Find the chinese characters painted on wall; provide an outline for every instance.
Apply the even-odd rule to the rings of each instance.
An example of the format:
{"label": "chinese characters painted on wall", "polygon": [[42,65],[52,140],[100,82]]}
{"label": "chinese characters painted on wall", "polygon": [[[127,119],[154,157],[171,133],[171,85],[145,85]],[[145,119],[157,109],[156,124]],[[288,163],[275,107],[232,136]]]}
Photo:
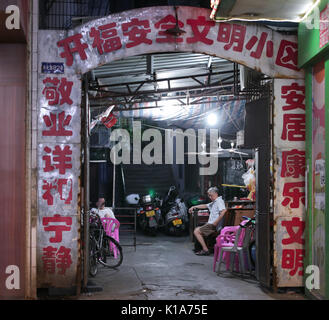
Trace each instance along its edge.
{"label": "chinese characters painted on wall", "polygon": [[116,21],[92,24],[82,33],[76,33],[58,41],[57,45],[60,57],[64,59],[66,66],[70,67],[75,62],[80,63],[88,60],[88,55],[95,53],[100,56],[107,54],[112,54],[118,51],[133,51],[142,46],[151,51],[161,51],[159,45],[172,44],[180,45],[182,49],[196,44],[202,45],[208,50],[212,51],[216,54],[221,51],[232,59],[233,57],[242,61],[246,59],[254,60],[256,65],[258,60],[268,60],[267,63],[282,69],[286,69],[297,72],[299,70],[297,66],[298,48],[296,40],[292,41],[286,37],[273,37],[273,32],[269,29],[264,28],[262,32],[247,24],[225,23],[216,23],[209,19],[208,10],[201,10],[199,15],[191,17],[183,11],[179,16],[178,26],[181,31],[176,34],[167,31],[176,27],[176,19],[173,13],[166,14],[162,17],[147,19],[143,17],[131,17]]}
{"label": "chinese characters painted on wall", "polygon": [[274,114],[275,114],[274,138],[276,163],[275,164],[275,197],[277,201],[274,212],[277,228],[277,232],[275,241],[276,259],[276,265],[278,276],[278,286],[302,286],[302,280],[304,272],[303,261],[305,255],[304,240],[305,221],[304,212],[306,198],[305,191],[306,159],[305,147],[306,131],[305,102],[305,86],[304,81],[284,80],[277,79],[274,84],[275,100]]}
{"label": "chinese characters painted on wall", "polygon": [[78,104],[81,99],[76,97],[81,94],[80,90],[75,88],[79,82],[75,79],[64,74],[42,76],[39,82],[41,86],[40,93],[40,100],[39,133],[39,221],[39,236],[43,239],[40,247],[38,268],[42,270],[41,280],[51,276],[59,276],[64,279],[69,274],[74,272],[77,246],[72,239],[77,239],[76,230],[76,202],[78,190],[77,183],[79,168],[80,151],[79,147],[80,137],[75,137],[80,134],[80,130],[76,123],[80,121]]}

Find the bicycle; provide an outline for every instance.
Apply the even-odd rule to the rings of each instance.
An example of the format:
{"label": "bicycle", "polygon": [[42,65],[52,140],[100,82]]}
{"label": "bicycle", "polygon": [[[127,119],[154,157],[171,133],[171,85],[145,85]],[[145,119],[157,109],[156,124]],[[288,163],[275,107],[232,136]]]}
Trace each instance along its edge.
{"label": "bicycle", "polygon": [[[115,268],[121,265],[123,259],[122,248],[118,242],[114,239],[106,234],[102,223],[100,218],[98,214],[91,213],[90,216],[89,229],[90,233],[89,244],[89,274],[93,277],[95,277],[98,271],[98,263],[99,263],[106,267],[111,268]],[[111,242],[112,246],[110,247]]]}
{"label": "bicycle", "polygon": [[244,216],[242,217],[246,220],[248,220],[248,222],[243,225],[244,224],[241,224],[239,225],[243,228],[247,228],[247,227],[251,229],[251,236],[248,248],[251,262],[253,268],[255,268],[256,264],[256,241],[255,237],[256,227],[256,222],[255,217],[251,218]]}

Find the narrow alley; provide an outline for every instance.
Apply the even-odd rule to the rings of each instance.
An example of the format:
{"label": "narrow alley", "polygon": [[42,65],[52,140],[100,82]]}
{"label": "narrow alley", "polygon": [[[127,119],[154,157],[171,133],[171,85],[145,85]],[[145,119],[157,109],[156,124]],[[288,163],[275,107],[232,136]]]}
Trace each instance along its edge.
{"label": "narrow alley", "polygon": [[213,255],[207,256],[197,256],[192,252],[193,244],[188,237],[173,237],[160,234],[155,237],[145,236],[139,233],[137,237],[137,244],[136,251],[131,246],[123,246],[123,263],[115,271],[101,266],[96,277],[90,279],[89,285],[90,292],[82,294],[78,299],[83,300],[210,300],[269,300],[278,299],[291,300],[305,299],[303,295],[295,293],[275,294],[266,291],[260,287],[257,281],[249,276],[233,275],[222,267],[223,272],[220,277],[212,270],[213,262]]}

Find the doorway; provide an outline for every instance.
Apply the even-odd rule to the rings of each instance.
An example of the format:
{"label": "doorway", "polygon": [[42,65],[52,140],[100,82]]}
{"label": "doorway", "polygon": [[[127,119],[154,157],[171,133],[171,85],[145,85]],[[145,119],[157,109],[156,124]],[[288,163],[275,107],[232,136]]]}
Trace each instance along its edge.
{"label": "doorway", "polygon": [[[90,205],[94,206],[99,197],[104,197],[120,220],[121,209],[127,206],[125,199],[128,194],[146,195],[152,189],[164,197],[171,185],[175,185],[181,197],[186,199],[193,195],[205,196],[209,187],[218,185],[222,197],[227,204],[237,199],[247,198],[250,193],[246,190],[242,176],[248,170],[246,162],[249,158],[255,160],[256,177],[263,177],[257,180],[255,193],[260,194],[255,203],[257,220],[258,248],[257,254],[262,262],[258,267],[256,279],[266,286],[270,286],[271,279],[270,260],[271,251],[270,202],[271,179],[270,175],[271,141],[270,123],[271,119],[272,80],[268,77],[226,60],[202,54],[186,53],[144,54],[99,67],[88,74],[88,97],[91,117],[89,179],[90,187]],[[200,164],[176,163],[165,164],[169,146],[164,143],[166,130],[191,130],[206,129],[206,151],[210,151],[210,129],[218,129],[219,134],[217,142],[217,172],[211,175],[200,175]],[[163,140],[160,159],[156,157],[155,148],[152,155],[154,163],[144,163],[134,164],[134,140],[133,131],[136,127],[138,121],[142,133],[151,128],[158,131]],[[129,143],[129,158],[131,162],[114,165],[111,161],[111,149],[118,143],[111,140],[111,135],[117,129],[124,129],[132,134]],[[190,245],[188,233],[185,238],[166,238],[160,231],[156,239],[146,236],[139,227],[135,218],[137,234],[136,253],[139,246],[157,244],[163,235],[166,241],[179,242],[181,246]],[[121,233],[122,245],[127,247],[127,253],[131,244]],[[188,141],[184,142],[184,160],[188,157]],[[174,139],[171,151],[174,158],[176,151]],[[254,130],[260,122],[264,130]],[[145,142],[141,146],[142,152],[149,142]],[[110,126],[106,126],[109,119],[112,121]]]}
{"label": "doorway", "polygon": [[[43,69],[38,72],[38,87],[42,88],[36,99],[38,107],[34,117],[38,120],[38,143],[40,147],[37,153],[39,163],[52,160],[50,153],[61,148],[60,143],[69,156],[70,165],[52,177],[41,165],[38,170],[38,192],[35,196],[39,204],[38,245],[37,251],[38,267],[38,286],[70,286],[79,279],[81,257],[79,228],[81,208],[87,214],[90,203],[88,184],[89,166],[85,165],[84,176],[79,176],[82,161],[89,159],[90,148],[87,142],[82,140],[81,127],[85,136],[89,138],[89,109],[85,108],[86,113],[82,117],[85,122],[81,125],[81,97],[84,107],[89,105],[88,99],[97,98],[93,94],[81,95],[81,74],[88,74],[85,83],[85,92],[89,92],[89,85],[95,78],[91,71],[124,58],[145,55],[176,53],[199,53],[231,60],[261,71],[272,78],[301,79],[303,75],[296,66],[296,53],[293,49],[297,47],[295,35],[283,35],[264,26],[235,23],[217,23],[209,20],[210,10],[190,7],[151,7],[113,15],[88,22],[69,31],[40,31],[39,51]],[[65,236],[56,238],[56,250],[65,247],[71,260],[65,268],[67,272],[64,278],[62,268],[49,269],[45,252],[53,238],[46,224],[57,220],[57,211],[61,209],[63,222],[68,224]],[[190,176],[181,165],[173,174],[185,182],[178,186],[184,189],[187,180],[192,185],[197,185],[197,191],[214,183],[211,179],[202,178],[198,181],[189,181]],[[191,78],[194,87],[185,86],[181,91],[204,89],[213,77],[207,72],[206,79],[201,80],[197,77]],[[124,105],[129,104],[133,91],[129,92],[132,84],[129,80],[124,92],[116,92],[116,98],[124,96]],[[138,80],[138,95],[145,84],[151,85],[162,80],[149,77],[143,84]],[[244,94],[251,101],[257,100],[257,94],[251,85]],[[225,139],[229,141],[228,150],[235,137],[223,137],[220,149],[225,149]],[[57,94],[50,92],[52,82],[60,84]],[[143,120],[145,110],[159,109],[154,100],[149,109],[140,109],[143,113]],[[181,100],[181,105],[186,105],[189,97],[185,93]],[[125,119],[129,128],[128,117],[117,116],[118,124]],[[231,85],[230,95],[235,95],[238,91]],[[153,123],[148,125],[160,129],[162,124]],[[188,82],[177,75],[175,81]],[[166,76],[163,83],[173,86]],[[149,71],[152,71],[152,59],[149,57]],[[203,149],[201,140],[199,152],[210,152]],[[85,145],[82,160],[79,150]],[[116,170],[112,170],[116,177],[121,176]],[[136,39],[136,32],[144,36]],[[215,83],[215,86],[223,87],[223,83]],[[50,77],[46,72],[56,73]],[[49,189],[57,191],[54,196]],[[242,83],[249,82],[246,76]],[[227,124],[232,123],[231,119],[227,118]],[[280,253],[280,242],[276,251]],[[204,141],[206,148],[210,141]],[[48,170],[56,170],[50,165]],[[58,62],[48,64],[50,60]],[[104,159],[95,159],[99,163]],[[84,178],[86,182],[81,189]],[[193,97],[198,100],[204,97]],[[237,147],[233,142],[233,150]],[[49,221],[48,215],[53,215]],[[63,188],[64,181],[67,188]],[[160,93],[162,89],[157,88]],[[109,123],[113,120],[107,119]]]}

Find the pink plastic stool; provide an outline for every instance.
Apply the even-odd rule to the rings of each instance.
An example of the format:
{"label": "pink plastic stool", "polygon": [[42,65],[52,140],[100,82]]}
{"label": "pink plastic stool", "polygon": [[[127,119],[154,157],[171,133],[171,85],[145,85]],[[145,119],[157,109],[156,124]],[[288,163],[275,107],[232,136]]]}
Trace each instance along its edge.
{"label": "pink plastic stool", "polygon": [[[234,246],[235,238],[237,231],[240,227],[241,226],[227,226],[222,229],[220,234],[216,239],[216,243],[214,248],[214,252],[213,271],[216,272],[216,265],[220,256],[221,248],[224,247],[232,247]],[[226,270],[230,269],[229,268],[230,262],[230,253],[228,252],[224,252],[223,257],[223,259],[226,263]],[[242,246],[243,241],[245,233],[245,229],[242,229],[239,238],[238,246]],[[236,257],[235,262],[236,269],[238,272],[239,268],[239,264],[238,257]],[[242,224],[244,224],[248,221],[243,221]]]}
{"label": "pink plastic stool", "polygon": [[[114,239],[119,243],[119,230],[120,224],[118,220],[113,218],[101,218],[102,223],[106,234]],[[115,258],[117,258],[117,249],[111,241],[110,244],[110,251],[113,252]]]}

